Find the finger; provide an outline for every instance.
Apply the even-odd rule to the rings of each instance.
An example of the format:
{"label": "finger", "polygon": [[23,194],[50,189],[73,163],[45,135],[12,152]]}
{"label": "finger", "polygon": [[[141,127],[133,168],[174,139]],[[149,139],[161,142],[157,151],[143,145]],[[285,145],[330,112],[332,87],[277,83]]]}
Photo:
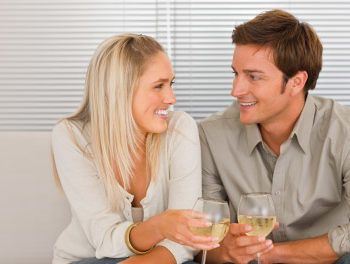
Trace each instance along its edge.
{"label": "finger", "polygon": [[182,233],[185,238],[193,243],[209,244],[210,243],[217,242],[218,240],[218,238],[214,236],[199,235],[189,230],[187,231],[185,231]]}
{"label": "finger", "polygon": [[263,255],[267,253],[274,248],[274,246],[272,243],[270,246],[265,249],[266,250],[261,251],[261,255]]}
{"label": "finger", "polygon": [[262,243],[256,244],[250,246],[244,247],[241,248],[245,254],[250,255],[255,255],[255,257],[257,253],[262,252],[266,250],[272,245],[272,241],[270,240],[266,240],[266,241]]}
{"label": "finger", "polygon": [[209,221],[204,219],[191,219],[189,222],[190,227],[205,228],[210,226],[213,224]]}
{"label": "finger", "polygon": [[189,240],[193,243],[201,243],[210,244],[214,242],[216,243],[218,240],[219,239],[215,236],[199,236],[197,235],[193,236],[193,235],[188,238],[188,240]]}
{"label": "finger", "polygon": [[201,250],[211,250],[220,246],[221,245],[217,243],[207,244],[191,243],[188,245],[191,246],[193,248]]}
{"label": "finger", "polygon": [[229,231],[232,235],[236,235],[234,236],[245,234],[251,231],[252,230],[252,226],[247,224],[241,224],[233,223],[229,225],[231,226],[230,227]]}
{"label": "finger", "polygon": [[276,222],[273,228],[273,230],[277,229],[279,226],[279,222]]}
{"label": "finger", "polygon": [[215,236],[209,236],[198,234],[194,232],[191,229],[184,225],[180,225],[176,230],[176,231],[173,235],[173,236],[177,241],[174,242],[185,241],[187,244],[188,242],[195,243],[207,243],[205,244],[211,243],[218,240]]}
{"label": "finger", "polygon": [[193,210],[189,209],[177,209],[173,210],[176,215],[183,216],[186,218],[192,218]]}
{"label": "finger", "polygon": [[210,250],[219,246],[218,242],[218,238],[213,236],[204,236],[196,235],[190,231],[187,232],[185,231],[181,233],[182,239],[182,244],[188,245],[194,248],[200,249],[203,250]]}
{"label": "finger", "polygon": [[182,242],[186,240],[184,236],[182,234],[178,233],[175,234],[171,237],[168,238],[172,240],[173,240],[173,241],[178,243],[183,244]]}
{"label": "finger", "polygon": [[250,236],[242,235],[244,236],[240,236],[235,239],[235,244],[240,247],[244,247],[252,245],[259,244],[265,241],[266,240],[264,236]]}

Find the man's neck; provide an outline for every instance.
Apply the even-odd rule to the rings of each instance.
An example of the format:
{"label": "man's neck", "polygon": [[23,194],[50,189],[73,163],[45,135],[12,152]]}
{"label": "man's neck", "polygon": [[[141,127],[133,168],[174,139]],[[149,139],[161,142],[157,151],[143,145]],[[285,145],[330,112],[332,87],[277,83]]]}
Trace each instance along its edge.
{"label": "man's neck", "polygon": [[296,123],[299,118],[305,104],[305,100],[296,102],[296,106],[290,112],[287,118],[273,122],[268,122],[264,124],[259,124],[259,129],[263,140],[271,149],[276,155],[280,156],[280,148],[283,143],[288,139]]}

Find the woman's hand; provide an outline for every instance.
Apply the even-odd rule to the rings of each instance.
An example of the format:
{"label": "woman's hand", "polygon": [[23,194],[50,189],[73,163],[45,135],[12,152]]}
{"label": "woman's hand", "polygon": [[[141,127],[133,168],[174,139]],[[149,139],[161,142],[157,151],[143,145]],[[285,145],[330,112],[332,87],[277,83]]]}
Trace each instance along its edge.
{"label": "woman's hand", "polygon": [[205,215],[203,213],[190,210],[168,210],[158,215],[157,230],[162,237],[176,242],[180,244],[186,245],[197,249],[204,250],[210,250],[219,246],[217,242],[217,238],[210,236],[210,237],[195,235],[190,229],[190,227],[198,227],[203,228],[208,227],[212,224],[208,220],[204,219]]}

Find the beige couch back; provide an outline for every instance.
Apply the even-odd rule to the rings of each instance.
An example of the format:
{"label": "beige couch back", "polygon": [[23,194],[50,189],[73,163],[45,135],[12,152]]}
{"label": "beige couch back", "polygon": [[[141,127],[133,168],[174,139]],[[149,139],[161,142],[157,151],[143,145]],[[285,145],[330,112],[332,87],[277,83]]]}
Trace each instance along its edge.
{"label": "beige couch back", "polygon": [[50,153],[50,132],[0,132],[0,210],[1,214],[0,219],[0,263],[13,264],[47,264],[51,263],[53,245],[59,234],[63,230],[70,220],[70,213],[68,204],[64,196],[57,189],[54,183],[52,172]]}

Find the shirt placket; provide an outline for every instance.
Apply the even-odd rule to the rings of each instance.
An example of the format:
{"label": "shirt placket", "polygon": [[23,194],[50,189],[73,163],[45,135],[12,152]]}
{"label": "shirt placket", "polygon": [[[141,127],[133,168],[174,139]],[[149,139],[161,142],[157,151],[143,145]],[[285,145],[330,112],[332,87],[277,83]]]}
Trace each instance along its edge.
{"label": "shirt placket", "polygon": [[132,204],[131,204],[133,200],[134,196],[129,194],[126,194],[126,196],[124,202],[124,208],[123,212],[125,217],[128,221],[133,221],[131,208],[132,206]]}
{"label": "shirt placket", "polygon": [[272,237],[275,242],[279,242],[286,241],[287,239],[284,222],[285,222],[284,215],[286,194],[285,196],[285,182],[287,173],[285,169],[286,167],[285,160],[285,151],[290,144],[290,139],[288,141],[281,145],[281,151],[276,163],[273,174],[272,186],[272,190],[271,190],[275,208],[276,216],[277,221],[280,223],[279,228],[272,232]]}

